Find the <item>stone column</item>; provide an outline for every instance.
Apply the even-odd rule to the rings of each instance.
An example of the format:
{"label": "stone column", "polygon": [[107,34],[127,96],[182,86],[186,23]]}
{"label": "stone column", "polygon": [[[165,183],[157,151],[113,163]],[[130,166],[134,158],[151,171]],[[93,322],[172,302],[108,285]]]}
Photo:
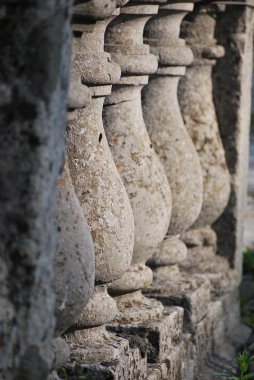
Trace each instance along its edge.
{"label": "stone column", "polygon": [[[60,335],[72,325],[88,302],[94,287],[95,273],[94,256],[94,252],[91,234],[73,186],[68,163],[66,157],[62,173],[58,180],[57,189],[57,219],[59,238],[59,248],[55,258],[56,290],[56,335]],[[87,107],[91,101],[91,92],[87,86],[81,83],[81,75],[72,65],[70,70],[69,97],[68,101],[69,117],[72,118],[74,110]],[[75,55],[75,49],[72,50],[72,62]]]}
{"label": "stone column", "polygon": [[120,312],[117,319],[121,322],[139,322],[160,317],[163,311],[162,305],[157,300],[149,300],[142,296],[141,289],[152,283],[152,271],[144,264],[150,256],[154,247],[161,243],[168,229],[171,211],[171,195],[169,185],[162,166],[154,150],[148,135],[143,118],[141,104],[141,90],[148,81],[148,75],[156,71],[157,67],[157,61],[155,56],[149,53],[149,46],[143,44],[143,27],[150,17],[158,11],[158,5],[151,5],[149,1],[142,2],[130,1],[126,6],[122,8],[120,16],[111,22],[107,29],[105,37],[105,48],[111,53],[112,59],[121,66],[122,76],[118,84],[113,85],[112,95],[107,97],[103,113],[105,130],[114,159],[128,193],[134,214],[135,234],[134,250],[131,269],[119,280],[112,283],[110,287],[111,294],[115,296]]}
{"label": "stone column", "polygon": [[[197,218],[201,209],[203,187],[201,166],[191,139],[184,125],[177,98],[177,90],[180,77],[185,74],[186,66],[192,62],[192,52],[179,37],[181,22],[185,15],[193,9],[193,1],[170,3],[160,6],[158,14],[147,23],[144,34],[145,40],[149,43],[152,52],[158,56],[159,66],[155,74],[151,76],[148,85],[143,89],[142,98],[144,116],[150,137],[154,147],[164,165],[165,170],[169,181],[172,193],[172,216],[167,235],[160,247],[155,251],[153,256],[149,261],[149,265],[154,268],[154,283],[145,291],[152,297],[154,296],[166,305],[176,304],[185,307],[186,326],[190,327],[202,318],[206,310],[206,306],[209,300],[209,283],[194,276],[187,276],[179,271],[178,263],[185,259],[187,254],[187,249],[185,245],[179,238],[180,234],[189,228]],[[201,308],[197,300],[198,298],[203,300]]]}
{"label": "stone column", "polygon": [[0,379],[34,379],[45,380],[51,366],[51,348],[55,322],[55,301],[53,284],[54,278],[54,255],[57,248],[57,233],[55,224],[56,210],[56,183],[63,161],[65,123],[66,119],[67,91],[70,50],[70,19],[71,1],[60,1],[48,0],[37,2],[11,2],[3,0],[0,6],[1,35],[0,40],[1,51],[0,70],[0,120],[1,125],[0,132],[1,199],[0,218],[0,269],[1,285],[0,308],[1,312]]}
{"label": "stone column", "polygon": [[[135,361],[136,371],[141,370],[143,378],[142,360],[137,352],[129,351],[129,342],[105,331],[105,324],[114,319],[118,311],[115,301],[109,295],[107,291],[107,285],[118,278],[129,268],[133,250],[134,229],[133,214],[129,200],[119,174],[114,163],[103,128],[102,117],[102,109],[105,96],[111,94],[111,84],[118,81],[120,77],[120,67],[111,61],[110,53],[104,53],[104,33],[107,25],[117,14],[117,10],[111,18],[112,10],[108,10],[108,0],[99,3],[95,1],[87,16],[87,3],[74,6],[73,25],[73,70],[76,76],[80,75],[82,84],[86,84],[91,91],[92,99],[86,108],[80,108],[73,111],[67,127],[66,145],[70,172],[76,194],[91,231],[95,252],[95,290],[88,304],[67,334],[66,339],[71,349],[71,359],[67,367],[68,375],[104,376],[109,371],[106,364],[100,366],[101,362],[109,363],[116,359],[113,369],[118,377],[126,369],[128,361],[130,374]],[[104,16],[104,9],[110,11]]]}
{"label": "stone column", "polygon": [[180,111],[177,96],[178,83],[181,76],[185,74],[186,66],[192,62],[192,51],[185,46],[185,41],[179,38],[179,31],[181,22],[184,16],[193,9],[193,1],[179,3],[170,3],[160,6],[159,13],[148,22],[145,29],[145,39],[150,45],[151,51],[159,57],[159,67],[155,75],[151,76],[148,86],[143,89],[142,100],[145,120],[152,143],[164,166],[170,185],[172,193],[172,216],[166,239],[150,261],[152,266],[163,266],[179,262],[186,257],[187,250],[183,242],[179,239],[179,235],[189,228],[199,215],[202,202],[202,178],[199,160],[191,140],[184,125]]}
{"label": "stone column", "polygon": [[230,191],[230,180],[225,158],[225,154],[221,140],[213,99],[212,84],[212,68],[215,64],[217,59],[224,55],[224,50],[222,46],[216,44],[214,37],[214,33],[216,22],[216,6],[202,7],[197,5],[194,12],[184,21],[182,28],[182,34],[193,51],[194,55],[194,60],[192,65],[187,68],[186,76],[181,81],[179,88],[179,96],[182,113],[188,131],[192,139],[199,156],[202,167],[204,184],[204,197],[201,212],[193,228],[198,227],[204,227],[213,223],[222,213],[227,204]]}
{"label": "stone column", "polygon": [[187,16],[182,26],[182,35],[192,49],[194,54],[193,64],[187,68],[186,76],[181,80],[179,88],[179,96],[181,108],[186,126],[195,146],[202,166],[204,186],[204,198],[201,213],[190,231],[184,237],[187,244],[191,248],[189,258],[183,265],[186,270],[197,273],[208,273],[213,285],[213,292],[217,295],[226,291],[235,281],[235,275],[229,271],[229,266],[226,260],[215,256],[216,248],[216,234],[210,227],[222,213],[228,202],[230,190],[230,178],[225,158],[225,154],[221,140],[214,104],[213,100],[212,69],[218,59],[224,55],[224,48],[217,44],[214,35],[216,24],[216,17],[219,10],[218,5],[201,6],[197,4],[193,13]]}

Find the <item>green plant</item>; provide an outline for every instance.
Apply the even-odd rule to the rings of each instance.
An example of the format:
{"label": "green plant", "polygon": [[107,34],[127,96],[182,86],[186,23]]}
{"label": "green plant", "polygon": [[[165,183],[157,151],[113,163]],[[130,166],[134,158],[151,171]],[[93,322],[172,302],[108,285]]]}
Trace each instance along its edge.
{"label": "green plant", "polygon": [[254,327],[254,315],[247,315],[243,317],[243,319],[246,325],[248,325],[250,327]]}
{"label": "green plant", "polygon": [[254,372],[250,373],[248,373],[249,369],[249,366],[252,361],[254,361],[254,355],[250,357],[245,349],[242,353],[238,353],[236,357],[237,362],[239,371],[239,375],[232,373],[233,372],[216,373],[216,375],[222,378],[225,378],[229,380],[249,380],[254,379]]}
{"label": "green plant", "polygon": [[[64,380],[69,380],[68,377],[68,376],[67,372],[65,368],[61,366],[60,365],[57,369],[57,372],[60,378]],[[84,375],[80,376],[78,376],[77,380],[87,380],[87,377]]]}
{"label": "green plant", "polygon": [[60,378],[66,380],[68,380],[68,376],[65,368],[61,366],[60,365],[57,369],[57,372]]}
{"label": "green plant", "polygon": [[245,248],[245,250],[243,252],[243,261],[244,269],[247,271],[254,271],[254,246],[251,248]]}

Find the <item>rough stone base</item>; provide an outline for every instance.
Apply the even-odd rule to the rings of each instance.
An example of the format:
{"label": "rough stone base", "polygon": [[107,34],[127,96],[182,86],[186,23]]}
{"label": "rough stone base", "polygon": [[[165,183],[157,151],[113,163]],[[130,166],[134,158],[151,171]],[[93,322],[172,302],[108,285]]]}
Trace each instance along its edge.
{"label": "rough stone base", "polygon": [[66,366],[67,374],[69,380],[77,380],[81,376],[85,376],[86,379],[93,380],[138,380],[136,379],[145,380],[147,377],[147,364],[146,359],[141,357],[140,352],[138,348],[128,350],[125,354],[120,355],[119,358],[111,362],[104,362],[96,364],[91,364],[71,363]]}
{"label": "rough stone base", "polygon": [[143,349],[147,357],[147,362],[152,363],[163,362],[169,355],[174,345],[181,342],[183,327],[183,318],[184,310],[179,307],[164,308],[164,314],[160,320],[149,321],[144,323],[120,324],[117,323],[107,326],[108,330],[116,332],[119,335],[132,340],[134,335],[135,341],[137,345],[141,341],[137,339],[143,340]]}
{"label": "rough stone base", "polygon": [[184,331],[192,331],[195,327],[196,323],[202,319],[207,311],[208,304],[210,300],[210,283],[207,278],[194,274],[192,275],[177,271],[174,276],[170,276],[170,272],[175,268],[166,267],[168,268],[162,268],[164,276],[163,277],[160,269],[160,276],[155,276],[155,280],[151,286],[146,289],[146,296],[152,297],[158,299],[165,306],[181,306],[184,310]]}
{"label": "rough stone base", "polygon": [[103,327],[96,328],[87,330],[77,330],[67,336],[67,340],[70,346],[71,352],[69,361],[65,367],[68,375],[68,379],[72,380],[77,379],[81,376],[85,376],[90,380],[121,380],[128,380],[145,379],[147,374],[147,363],[146,358],[142,355],[141,350],[137,347],[130,348],[129,341],[106,331]]}
{"label": "rough stone base", "polygon": [[[107,327],[108,332],[100,334],[97,342],[93,339],[82,346],[82,332],[76,332],[69,342],[71,347],[71,359],[66,367],[69,380],[76,380],[81,376],[85,376],[90,380],[187,380],[220,380],[214,373],[234,369],[235,348],[247,340],[249,331],[240,327],[240,315],[238,291],[237,287],[233,288],[233,281],[231,290],[217,297],[215,291],[211,300],[210,293],[211,284],[208,273],[195,274],[179,271],[177,267],[171,268],[174,273],[173,277],[167,277],[169,270],[165,270],[165,277],[158,277],[161,281],[156,280],[154,284],[149,287],[149,297],[154,297],[163,303],[164,307],[163,316],[154,320],[145,322],[119,323],[118,319]],[[225,271],[211,273],[218,276],[218,281],[223,278]],[[107,357],[107,351],[112,356],[112,360],[102,360],[103,355]],[[91,354],[92,347],[92,355],[88,356],[88,350]],[[216,264],[212,263],[214,269]]]}

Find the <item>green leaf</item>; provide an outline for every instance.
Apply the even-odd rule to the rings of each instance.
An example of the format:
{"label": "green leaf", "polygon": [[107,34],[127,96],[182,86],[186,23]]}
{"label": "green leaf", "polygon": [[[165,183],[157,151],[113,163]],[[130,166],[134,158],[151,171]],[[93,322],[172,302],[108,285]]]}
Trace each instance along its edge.
{"label": "green leaf", "polygon": [[239,378],[234,376],[235,375],[231,373],[227,373],[217,372],[218,373],[214,373],[214,375],[224,378],[226,378],[230,380],[239,380]]}
{"label": "green leaf", "polygon": [[245,376],[243,380],[245,380],[254,379],[254,372],[250,373],[246,375]]}

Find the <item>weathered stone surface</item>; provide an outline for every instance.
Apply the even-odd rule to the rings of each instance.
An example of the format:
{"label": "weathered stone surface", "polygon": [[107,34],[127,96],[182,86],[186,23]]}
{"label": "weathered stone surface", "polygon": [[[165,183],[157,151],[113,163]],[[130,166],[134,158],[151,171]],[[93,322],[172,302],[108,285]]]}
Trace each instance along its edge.
{"label": "weathered stone surface", "polygon": [[118,312],[116,304],[113,298],[110,297],[107,291],[107,285],[99,285],[101,286],[96,286],[92,296],[89,301],[87,305],[80,314],[73,326],[79,329],[90,327],[98,326],[108,322],[114,319]]}
{"label": "weathered stone surface", "polygon": [[154,365],[150,365],[148,371],[148,375],[147,380],[163,380],[170,379],[174,380],[183,379],[182,374],[182,348],[180,344],[177,348],[177,346],[171,349],[170,355],[168,357],[165,361],[164,363]]}
{"label": "weathered stone surface", "polygon": [[[107,97],[103,114],[105,130],[116,165],[121,175],[133,209],[135,229],[133,258],[130,277],[125,276],[116,282],[116,289],[114,282],[110,287],[111,293],[120,293],[121,287],[123,294],[134,291],[133,286],[137,286],[135,291],[151,283],[152,273],[145,265],[146,260],[151,256],[151,250],[159,244],[165,236],[168,228],[171,211],[171,195],[169,185],[163,168],[152,147],[143,118],[141,103],[141,90],[148,80],[148,74],[153,73],[157,67],[156,57],[149,52],[149,47],[143,43],[143,33],[144,25],[150,17],[158,11],[158,6],[148,1],[142,4],[137,1],[132,1],[122,8],[119,18],[112,21],[105,34],[105,42],[106,50],[110,52],[114,60],[121,66],[122,76],[118,84],[113,85],[111,96]],[[130,321],[150,318],[158,318],[158,313],[162,314],[163,306],[156,301],[147,300],[138,292],[129,296],[125,295],[116,298],[121,310],[121,315],[126,323],[126,317]],[[137,296],[140,311],[137,310]]]}
{"label": "weathered stone surface", "polygon": [[226,293],[235,288],[239,285],[239,275],[236,270],[231,269],[227,259],[215,254],[213,247],[195,247],[188,250],[188,255],[187,259],[179,263],[180,268],[185,271],[192,274],[198,274],[210,280],[211,285],[211,290],[214,296],[219,296]]}
{"label": "weathered stone surface", "polygon": [[141,289],[137,291],[116,297],[115,298],[119,312],[117,315],[116,319],[120,323],[127,323],[140,322],[148,320],[158,319],[162,316],[163,312],[163,308],[162,304],[158,301],[154,299],[148,299],[141,293]]}
{"label": "weathered stone surface", "polygon": [[159,246],[152,251],[154,252],[152,257],[148,259],[147,264],[152,268],[161,266],[165,266],[178,263],[183,260],[187,258],[187,247],[179,238],[166,236],[166,237]]}
{"label": "weathered stone surface", "polygon": [[140,379],[142,380],[146,378],[146,358],[142,358],[138,348],[134,348],[130,349],[128,340],[120,338],[113,334],[106,331],[104,327],[100,327],[100,334],[98,334],[98,328],[87,330],[87,334],[84,330],[80,332],[76,330],[73,333],[69,334],[67,340],[71,348],[71,359],[66,367],[69,378],[74,380],[79,375],[84,375],[89,377],[89,379],[114,379],[133,380]]}
{"label": "weathered stone surface", "polygon": [[209,226],[204,227],[196,229],[193,228],[189,230],[184,232],[181,236],[181,237],[187,246],[189,248],[198,246],[201,247],[205,247],[209,246],[214,248],[214,251],[216,251],[217,245],[217,236],[213,229]]}
{"label": "weathered stone surface", "polygon": [[[126,363],[129,350],[128,341],[116,337],[105,330],[104,324],[115,318],[117,311],[116,303],[107,292],[107,283],[118,278],[129,268],[132,256],[134,235],[134,224],[131,206],[122,182],[111,155],[103,127],[102,118],[102,109],[105,96],[111,93],[111,84],[119,80],[120,76],[120,67],[111,61],[109,54],[104,52],[104,32],[112,17],[94,22],[86,20],[86,5],[96,16],[97,8],[115,6],[116,2],[111,3],[94,1],[74,6],[73,28],[74,32],[73,57],[72,68],[75,74],[81,78],[82,84],[88,85],[92,96],[91,102],[84,108],[77,110],[68,123],[66,141],[70,170],[76,193],[89,225],[94,243],[96,258],[96,271],[95,278],[97,285],[89,302],[66,335],[66,339],[71,348],[71,358],[70,375],[77,375],[79,371],[85,372],[92,378],[107,378],[107,373],[119,376],[129,367],[122,365],[122,360]],[[101,362],[116,362],[103,366]]]}
{"label": "weathered stone surface", "polygon": [[132,255],[133,245],[133,217],[130,203],[123,185],[112,158],[104,131],[101,116],[104,97],[97,97],[92,99],[90,105],[85,108],[80,109],[76,118],[68,123],[67,132],[67,149],[70,171],[76,193],[90,228],[93,239],[96,258],[96,280],[105,281],[116,279],[129,268]]}
{"label": "weathered stone surface", "polygon": [[181,109],[187,129],[192,139],[199,156],[203,172],[204,188],[204,198],[201,212],[194,226],[204,226],[212,223],[220,216],[227,204],[230,191],[230,180],[228,170],[226,164],[225,155],[219,132],[212,94],[212,67],[215,63],[217,58],[221,57],[224,52],[223,47],[216,45],[214,38],[215,20],[213,7],[197,7],[194,12],[187,17],[182,25],[182,34],[194,53],[194,61],[191,67],[187,67],[186,76],[182,78],[179,87],[179,95]]}
{"label": "weathered stone surface", "polygon": [[143,288],[152,283],[153,275],[151,269],[144,264],[133,264],[121,277],[119,280],[115,280],[110,284],[108,289],[110,294],[114,296],[117,296],[138,290]]}
{"label": "weathered stone surface", "polygon": [[[175,235],[189,228],[198,216],[201,208],[202,198],[202,178],[201,169],[197,154],[190,138],[185,128],[180,111],[177,96],[177,89],[180,76],[184,74],[184,66],[192,61],[192,52],[184,46],[184,41],[179,39],[179,27],[183,18],[193,7],[192,1],[183,3],[160,5],[158,14],[151,18],[146,25],[144,35],[145,39],[149,44],[152,52],[158,56],[159,64],[156,74],[151,76],[148,85],[142,90],[142,102],[145,122],[154,148],[163,164],[169,181],[172,193],[172,214],[168,234]],[[178,50],[178,62],[172,61],[172,56],[176,57],[175,50],[176,46]]]}
{"label": "weathered stone surface", "polygon": [[135,234],[135,239],[133,257],[133,263],[144,263],[151,253],[149,250],[159,244],[163,239],[167,231],[170,216],[171,204],[170,189],[163,169],[153,149],[144,124],[140,100],[140,93],[142,86],[128,86],[120,85],[117,87],[113,85],[113,94],[106,99],[106,105],[103,112],[104,118],[105,130],[112,153],[117,167],[120,173],[128,193],[134,214]]}
{"label": "weathered stone surface", "polygon": [[91,22],[91,19],[97,20],[100,19],[104,19],[111,16],[114,11],[116,8],[119,2],[119,0],[90,0],[84,1],[74,0],[74,4],[73,11],[74,9],[74,14],[77,13],[80,15],[82,15],[84,19],[88,19],[88,23]]}
{"label": "weathered stone surface", "polygon": [[55,258],[55,263],[56,305],[56,334],[63,333],[74,322],[88,302],[94,288],[95,270],[93,244],[89,229],[80,205],[74,191],[70,176],[67,162],[65,162],[64,169],[58,181],[57,188],[57,218],[59,237],[59,248]]}
{"label": "weathered stone surface", "polygon": [[120,336],[128,337],[128,335],[141,338],[143,341],[143,349],[147,355],[147,362],[152,363],[163,362],[170,354],[174,345],[178,344],[181,342],[183,326],[183,316],[184,310],[179,307],[164,308],[163,316],[156,320],[140,323],[134,322],[130,324],[123,324],[121,320],[107,326],[108,330],[116,332]]}
{"label": "weathered stone surface", "polygon": [[31,379],[46,380],[51,364],[51,350],[55,321],[54,315],[55,301],[53,286],[54,274],[53,268],[54,254],[57,248],[57,236],[55,223],[56,205],[56,183],[63,161],[64,143],[63,139],[66,115],[67,97],[68,70],[70,51],[70,13],[71,1],[65,0],[60,1],[50,0],[32,2],[28,1],[22,2],[2,0],[0,7],[1,34],[0,39],[1,56],[0,63],[0,125],[0,170],[1,174],[0,249],[0,315],[1,324],[0,361],[0,378],[6,380]]}
{"label": "weathered stone surface", "polygon": [[184,326],[185,330],[192,330],[195,326],[195,324],[203,318],[207,311],[207,307],[210,300],[210,284],[208,280],[198,275],[190,275],[183,272],[180,272],[178,266],[173,266],[169,267],[162,267],[154,269],[154,279],[153,284],[145,289],[145,294],[157,299],[162,302],[166,306],[180,306],[184,308]]}

